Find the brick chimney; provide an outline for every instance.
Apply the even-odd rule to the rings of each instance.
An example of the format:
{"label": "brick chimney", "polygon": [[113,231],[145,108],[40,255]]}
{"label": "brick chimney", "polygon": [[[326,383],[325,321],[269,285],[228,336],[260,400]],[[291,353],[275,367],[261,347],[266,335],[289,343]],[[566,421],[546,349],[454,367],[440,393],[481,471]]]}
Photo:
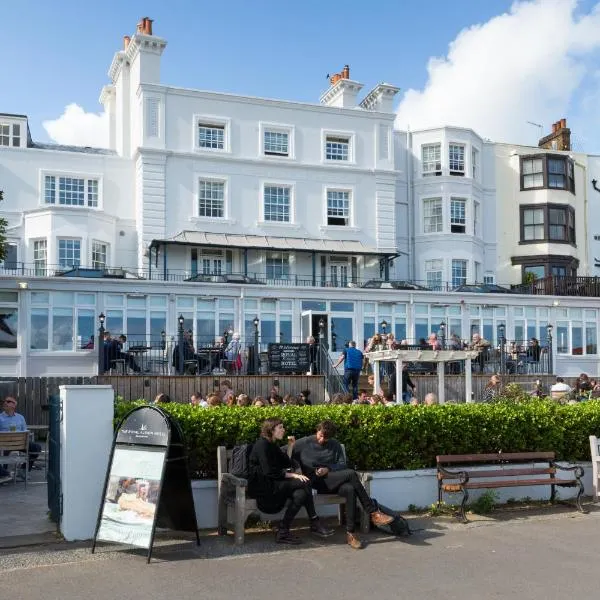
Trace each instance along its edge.
{"label": "brick chimney", "polygon": [[354,108],[356,105],[356,99],[359,92],[362,88],[363,84],[350,80],[350,69],[349,65],[345,65],[341,72],[333,74],[329,78],[330,84],[330,88],[322,95],[320,100],[323,105],[336,106],[344,108]]}
{"label": "brick chimney", "polygon": [[152,26],[153,20],[147,17],[143,17],[137,25],[137,33],[152,36]]}
{"label": "brick chimney", "polygon": [[561,118],[560,120],[552,124],[552,133],[540,139],[538,143],[539,148],[550,150],[567,151],[571,151],[571,131],[567,126],[567,122],[565,118]]}

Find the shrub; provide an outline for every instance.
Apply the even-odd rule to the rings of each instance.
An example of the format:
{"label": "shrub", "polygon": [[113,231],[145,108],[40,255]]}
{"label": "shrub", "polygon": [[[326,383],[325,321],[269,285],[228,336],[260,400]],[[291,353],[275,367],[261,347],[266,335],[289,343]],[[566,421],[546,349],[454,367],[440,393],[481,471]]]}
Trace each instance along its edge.
{"label": "shrub", "polygon": [[[231,447],[236,444],[256,440],[262,420],[270,416],[278,416],[284,420],[288,434],[300,437],[314,433],[317,423],[328,417],[338,425],[338,439],[346,445],[350,464],[364,470],[412,469],[434,467],[436,455],[496,452],[541,451],[554,451],[561,460],[589,460],[589,434],[600,433],[600,401],[590,401],[574,405],[559,405],[547,400],[534,399],[524,403],[499,402],[491,404],[475,404],[383,407],[352,405],[327,405],[295,407],[254,408],[222,407],[211,409],[199,409],[186,404],[173,403],[160,406],[180,423],[188,444],[191,470],[194,477],[211,478],[216,477],[216,448],[220,445]],[[141,403],[117,403],[115,415],[119,420],[133,407]]]}

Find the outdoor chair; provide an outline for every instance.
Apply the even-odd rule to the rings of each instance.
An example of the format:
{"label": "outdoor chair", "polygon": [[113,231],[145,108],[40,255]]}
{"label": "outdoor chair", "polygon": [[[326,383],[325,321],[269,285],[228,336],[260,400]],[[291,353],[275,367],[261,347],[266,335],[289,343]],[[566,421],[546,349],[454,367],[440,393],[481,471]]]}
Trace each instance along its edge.
{"label": "outdoor chair", "polygon": [[124,359],[114,359],[110,361],[110,374],[120,374],[124,375],[127,373],[126,368],[126,363]]}
{"label": "outdoor chair", "polygon": [[22,432],[0,432],[0,463],[7,466],[14,465],[13,478],[13,482],[16,483],[17,472],[22,465],[25,465],[24,471],[25,475],[25,487],[27,487],[29,460],[29,431]]}

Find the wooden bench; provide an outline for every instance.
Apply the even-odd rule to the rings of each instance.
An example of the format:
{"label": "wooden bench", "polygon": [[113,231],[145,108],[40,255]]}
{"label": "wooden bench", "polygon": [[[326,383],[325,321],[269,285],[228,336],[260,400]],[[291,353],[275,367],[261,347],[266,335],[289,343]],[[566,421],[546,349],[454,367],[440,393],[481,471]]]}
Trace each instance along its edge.
{"label": "wooden bench", "polygon": [[600,499],[600,485],[599,476],[600,454],[600,440],[595,436],[591,435],[589,436],[591,455],[593,474],[592,479],[594,498],[596,501]]}
{"label": "wooden bench", "polygon": [[[229,530],[233,531],[235,543],[241,546],[244,542],[245,523],[248,516],[252,513],[259,512],[255,499],[247,497],[247,480],[235,476],[230,473],[230,467],[232,450],[220,445],[217,450],[218,476],[218,535],[226,535]],[[338,505],[338,519],[341,525],[343,519],[342,506],[347,501],[343,497],[333,494],[317,494],[314,498],[315,506]],[[362,506],[358,503],[361,521],[360,527],[362,532],[367,533],[370,528],[370,516],[362,510]],[[370,482],[373,476],[369,473],[358,473],[360,480],[370,496]],[[345,449],[342,444],[343,451],[345,457]]]}
{"label": "wooden bench", "polygon": [[[555,502],[556,487],[579,487],[575,502],[579,511],[584,512],[581,503],[581,497],[584,491],[582,479],[584,471],[581,466],[561,466],[555,462],[555,452],[525,452],[521,453],[501,453],[458,455],[437,455],[438,507],[441,503],[443,492],[452,493],[462,492],[463,496],[458,517],[466,523],[465,507],[469,496],[469,489],[494,489],[508,487],[535,486],[547,485],[551,486],[550,502]],[[574,477],[567,479],[556,478],[557,469],[572,472]],[[495,465],[495,469],[486,469],[484,465]],[[483,469],[470,469],[476,466],[483,466]],[[456,467],[456,470],[451,470],[447,467]],[[540,466],[540,462],[548,465]]]}

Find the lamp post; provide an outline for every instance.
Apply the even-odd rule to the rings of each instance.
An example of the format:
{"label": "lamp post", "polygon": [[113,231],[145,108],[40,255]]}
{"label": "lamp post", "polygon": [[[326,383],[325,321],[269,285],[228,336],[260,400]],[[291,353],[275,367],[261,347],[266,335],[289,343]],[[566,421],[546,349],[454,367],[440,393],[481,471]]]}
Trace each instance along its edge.
{"label": "lamp post", "polygon": [[99,318],[98,316],[99,321],[98,338],[96,342],[97,346],[98,358],[98,375],[103,375],[105,371],[104,358],[104,351],[105,317],[104,313],[100,313]]}
{"label": "lamp post", "polygon": [[386,336],[388,324],[386,320],[384,320],[381,322],[381,326],[384,339]]}
{"label": "lamp post", "polygon": [[257,316],[253,319],[254,331],[254,374],[257,375],[259,374],[259,319]]}
{"label": "lamp post", "polygon": [[547,328],[547,334],[548,356],[548,373],[551,374],[553,373],[553,345],[552,341],[553,341],[552,337],[553,325],[548,323]]}
{"label": "lamp post", "polygon": [[318,372],[320,374],[324,373],[323,366],[324,368],[324,351],[326,343],[325,334],[325,320],[321,317],[318,322],[319,332],[319,342],[317,352],[318,352],[317,356]]}
{"label": "lamp post", "polygon": [[446,341],[446,324],[443,320],[439,325],[440,337],[440,341],[442,349],[443,350],[445,349]]}
{"label": "lamp post", "polygon": [[166,332],[167,331],[163,330],[161,332],[161,348],[163,351],[166,350]]}
{"label": "lamp post", "polygon": [[498,331],[500,346],[500,365],[501,373],[505,373],[505,346],[506,342],[505,333],[505,325],[501,322],[498,327]]}
{"label": "lamp post", "polygon": [[185,319],[181,313],[178,318],[178,371],[179,375],[184,373],[184,323]]}

